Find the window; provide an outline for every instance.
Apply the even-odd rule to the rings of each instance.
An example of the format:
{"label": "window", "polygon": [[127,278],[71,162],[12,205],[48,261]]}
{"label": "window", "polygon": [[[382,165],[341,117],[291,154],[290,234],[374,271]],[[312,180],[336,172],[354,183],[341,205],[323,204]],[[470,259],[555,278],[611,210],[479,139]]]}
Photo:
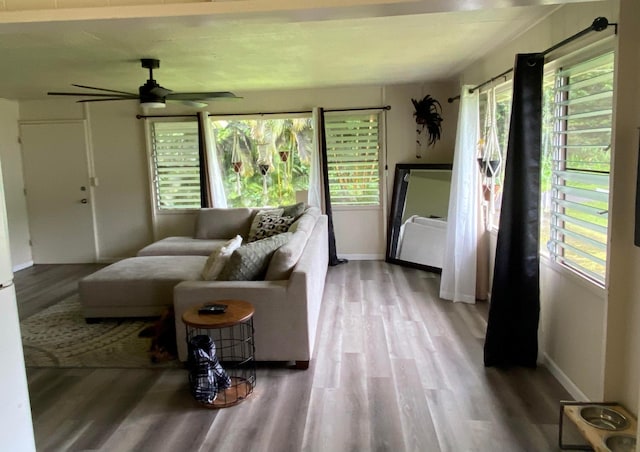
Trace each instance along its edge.
{"label": "window", "polygon": [[[296,192],[308,190],[310,158],[313,144],[313,130],[310,115],[300,117],[245,119],[212,119],[211,123],[216,144],[217,156],[221,169],[228,207],[248,207],[271,206],[296,203]],[[157,210],[164,211],[201,208],[198,121],[176,122],[154,121],[151,125],[153,180]]]}
{"label": "window", "polygon": [[[256,118],[210,118],[228,207],[248,207],[273,206],[296,203],[296,193],[308,190],[314,131],[310,115],[284,117],[270,116]],[[345,114],[329,113],[325,119],[329,181],[332,204],[336,206],[380,206],[379,114]],[[183,209],[196,209],[200,207],[200,170],[197,121],[177,122],[154,121],[151,125],[153,176],[156,206],[159,211],[173,211]]]}
{"label": "window", "polygon": [[[604,284],[607,257],[606,250],[610,172],[614,53],[607,53],[595,58],[579,60],[548,73],[543,81],[543,102],[541,168],[541,212],[540,237],[541,253],[546,254],[554,261],[599,284]],[[510,83],[495,87],[495,121],[499,144],[505,162],[512,93]],[[484,174],[485,202],[491,226],[498,228],[504,165],[491,181]],[[484,127],[490,95],[482,93],[480,100],[480,121]],[[494,189],[486,190],[492,183]]]}
{"label": "window", "polygon": [[553,105],[554,128],[552,134],[553,156],[551,182],[551,207],[549,251],[554,260],[599,283],[604,285],[606,265],[606,248],[610,175],[613,81],[613,53],[608,53],[599,57],[561,68],[556,72]]}
{"label": "window", "polygon": [[379,114],[370,114],[344,115],[332,114],[326,116],[325,121],[328,172],[331,201],[333,206],[379,206],[380,202],[379,125]]}
{"label": "window", "polygon": [[313,142],[313,130],[311,117],[308,115],[299,117],[256,119],[214,119],[212,123],[223,179],[228,207],[244,207],[273,206],[296,203],[296,192],[308,190],[309,183],[309,173]]}
{"label": "window", "polygon": [[197,121],[191,122],[153,122],[151,126],[152,144],[153,180],[157,210],[195,209],[201,207],[200,188],[200,170]]}

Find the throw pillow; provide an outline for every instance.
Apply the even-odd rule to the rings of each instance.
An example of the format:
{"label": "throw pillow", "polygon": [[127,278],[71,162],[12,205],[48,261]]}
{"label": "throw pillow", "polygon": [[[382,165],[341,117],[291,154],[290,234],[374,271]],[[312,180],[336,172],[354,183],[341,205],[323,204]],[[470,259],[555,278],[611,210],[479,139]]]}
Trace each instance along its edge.
{"label": "throw pillow", "polygon": [[305,212],[306,206],[304,202],[300,202],[292,205],[283,205],[278,207],[283,209],[283,213],[282,216],[287,216],[292,217],[296,219]]}
{"label": "throw pillow", "polygon": [[307,243],[307,234],[301,230],[292,234],[291,239],[285,244],[276,250],[273,255],[268,266],[264,280],[284,280],[288,279],[293,269],[299,260]]}
{"label": "throw pillow", "polygon": [[281,208],[275,209],[268,209],[260,210],[255,214],[250,227],[249,233],[247,237],[247,241],[250,242],[254,241],[258,228],[263,216],[268,216],[266,215],[275,216],[282,216],[283,210],[285,210]]}
{"label": "throw pillow", "polygon": [[274,215],[262,215],[259,220],[254,234],[248,240],[249,243],[283,233],[288,232],[289,228],[294,221],[294,217]]}
{"label": "throw pillow", "polygon": [[234,251],[242,245],[242,237],[239,235],[230,240],[220,247],[214,250],[207,260],[203,269],[202,274],[203,280],[216,280],[222,270]]}
{"label": "throw pillow", "polygon": [[258,280],[263,279],[272,256],[277,249],[286,243],[291,237],[293,233],[284,233],[244,245],[234,251],[218,278],[218,280],[238,281],[243,280]]}

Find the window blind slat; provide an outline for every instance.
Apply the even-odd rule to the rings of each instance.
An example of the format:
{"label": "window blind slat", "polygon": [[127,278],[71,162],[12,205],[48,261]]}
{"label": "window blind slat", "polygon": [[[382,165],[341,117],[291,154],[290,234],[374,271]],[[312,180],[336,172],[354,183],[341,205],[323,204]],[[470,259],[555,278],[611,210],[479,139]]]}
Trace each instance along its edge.
{"label": "window blind slat", "polygon": [[327,162],[329,177],[329,185],[332,204],[337,205],[379,205],[380,201],[379,137],[378,115],[363,115],[326,117],[325,128],[327,151]]}
{"label": "window blind slat", "polygon": [[551,228],[550,253],[554,260],[603,285],[606,265],[609,189],[611,179],[609,174],[611,135],[613,87],[613,53],[606,54],[563,68],[556,72],[555,95],[553,104],[554,120],[552,173]]}
{"label": "window blind slat", "polygon": [[152,128],[152,145],[154,165],[154,181],[157,207],[161,210],[170,210],[200,207],[200,168],[197,123],[193,122],[155,122]]}

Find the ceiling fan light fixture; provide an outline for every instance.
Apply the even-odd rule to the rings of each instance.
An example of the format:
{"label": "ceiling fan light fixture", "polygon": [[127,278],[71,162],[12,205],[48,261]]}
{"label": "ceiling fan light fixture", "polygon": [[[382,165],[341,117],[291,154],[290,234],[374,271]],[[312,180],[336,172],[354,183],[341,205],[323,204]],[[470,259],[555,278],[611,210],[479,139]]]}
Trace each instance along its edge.
{"label": "ceiling fan light fixture", "polygon": [[142,101],[144,102],[140,102],[140,106],[144,108],[165,108],[166,106],[165,102],[157,101]]}
{"label": "ceiling fan light fixture", "polygon": [[69,96],[75,96],[84,98],[76,102],[91,102],[125,100],[139,100],[139,105],[143,108],[153,109],[166,108],[166,100],[173,101],[180,101],[192,107],[199,108],[204,108],[207,104],[203,101],[225,98],[238,98],[234,93],[228,92],[184,92],[176,93],[169,89],[162,87],[158,83],[153,77],[153,69],[157,69],[160,65],[160,61],[156,59],[142,58],[141,63],[142,67],[149,70],[149,77],[147,81],[138,88],[138,93],[77,84],[71,84],[77,88],[81,88],[91,91],[71,92],[48,92],[48,95]]}

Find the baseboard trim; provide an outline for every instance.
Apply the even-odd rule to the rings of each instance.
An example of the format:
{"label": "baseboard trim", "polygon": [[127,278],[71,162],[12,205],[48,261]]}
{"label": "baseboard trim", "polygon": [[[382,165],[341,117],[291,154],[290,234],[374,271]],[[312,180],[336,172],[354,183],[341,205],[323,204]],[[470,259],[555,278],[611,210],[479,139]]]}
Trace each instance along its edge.
{"label": "baseboard trim", "polygon": [[12,271],[15,272],[28,268],[33,266],[34,264],[33,260],[23,263],[13,266]]}
{"label": "baseboard trim", "polygon": [[551,373],[570,394],[576,401],[586,402],[591,400],[573,383],[573,382],[559,367],[545,352],[543,356],[543,363]]}
{"label": "baseboard trim", "polygon": [[340,258],[344,258],[344,259],[357,261],[362,260],[384,260],[384,255],[382,254],[343,254],[338,256]]}

